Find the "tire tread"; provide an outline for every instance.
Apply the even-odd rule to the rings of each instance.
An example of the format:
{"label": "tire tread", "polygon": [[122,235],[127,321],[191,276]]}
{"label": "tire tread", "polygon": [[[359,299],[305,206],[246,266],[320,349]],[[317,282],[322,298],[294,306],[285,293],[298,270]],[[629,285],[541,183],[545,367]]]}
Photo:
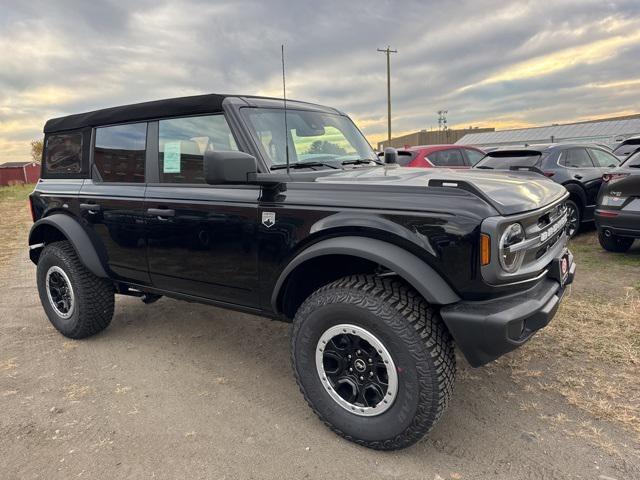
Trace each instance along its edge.
{"label": "tire tread", "polygon": [[[295,378],[307,403],[318,417],[334,432],[346,439],[366,447],[381,450],[392,450],[404,448],[416,442],[429,432],[447,408],[453,393],[456,368],[455,355],[452,338],[435,309],[431,307],[419,293],[400,279],[370,275],[353,275],[340,279],[322,287],[313,293],[300,307],[293,322],[291,357]],[[417,412],[409,427],[393,438],[380,441],[366,441],[349,435],[327,421],[311,401],[298,374],[294,352],[294,342],[301,323],[300,319],[308,315],[314,310],[329,302],[343,302],[369,309],[399,335],[415,359],[419,382],[421,386]],[[429,369],[429,359],[433,362],[435,369]],[[416,335],[406,327],[412,327]],[[426,385],[433,388],[421,388]]]}

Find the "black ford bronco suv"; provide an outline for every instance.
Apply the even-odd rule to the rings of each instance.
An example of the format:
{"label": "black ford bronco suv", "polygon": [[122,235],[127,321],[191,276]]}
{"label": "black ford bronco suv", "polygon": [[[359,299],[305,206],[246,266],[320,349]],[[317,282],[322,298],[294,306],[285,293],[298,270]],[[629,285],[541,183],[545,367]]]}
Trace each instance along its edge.
{"label": "black ford bronco suv", "polygon": [[473,367],[481,366],[520,346],[551,320],[576,269],[567,245],[566,189],[535,173],[398,168],[394,149],[386,151],[383,163],[348,117],[335,109],[301,102],[244,96],[204,95],[118,107],[49,120],[46,124],[42,177],[30,198],[34,223],[29,235],[30,258],[37,266],[37,284],[42,304],[51,323],[65,336],[77,339],[95,334],[109,326],[114,310],[114,294],[137,296],[149,304],[163,296],[209,304],[292,322],[291,353],[296,380],[309,405],[334,432],[369,448],[394,449],[410,446],[428,432],[446,408],[454,389],[455,344]]}

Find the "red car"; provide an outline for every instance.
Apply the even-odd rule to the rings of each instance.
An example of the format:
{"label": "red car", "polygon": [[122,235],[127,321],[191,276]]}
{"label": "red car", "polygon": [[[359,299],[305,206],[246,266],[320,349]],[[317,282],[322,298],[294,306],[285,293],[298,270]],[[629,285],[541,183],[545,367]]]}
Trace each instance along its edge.
{"label": "red car", "polygon": [[433,167],[456,168],[469,168],[474,165],[485,156],[485,152],[475,147],[449,144],[451,145],[430,145],[410,147],[403,149],[398,149],[398,162],[401,166],[429,168]]}

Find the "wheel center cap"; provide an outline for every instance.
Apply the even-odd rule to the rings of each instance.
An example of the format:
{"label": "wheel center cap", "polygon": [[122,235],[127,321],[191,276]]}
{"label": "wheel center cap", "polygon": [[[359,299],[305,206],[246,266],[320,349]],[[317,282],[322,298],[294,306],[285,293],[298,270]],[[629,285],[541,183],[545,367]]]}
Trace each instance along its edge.
{"label": "wheel center cap", "polygon": [[360,372],[364,372],[366,369],[366,363],[361,359],[357,359],[354,363],[354,365],[357,371]]}

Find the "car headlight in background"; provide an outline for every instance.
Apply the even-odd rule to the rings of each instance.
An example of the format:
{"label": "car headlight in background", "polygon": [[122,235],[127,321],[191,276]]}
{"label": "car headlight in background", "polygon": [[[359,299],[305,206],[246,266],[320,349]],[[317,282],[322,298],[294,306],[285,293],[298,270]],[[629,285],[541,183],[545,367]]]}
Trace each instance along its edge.
{"label": "car headlight in background", "polygon": [[520,223],[514,223],[507,227],[500,238],[499,247],[500,251],[499,256],[500,263],[503,269],[508,273],[512,273],[518,270],[522,263],[525,252],[524,250],[514,251],[509,251],[509,247],[512,247],[525,240],[525,235],[523,227]]}

